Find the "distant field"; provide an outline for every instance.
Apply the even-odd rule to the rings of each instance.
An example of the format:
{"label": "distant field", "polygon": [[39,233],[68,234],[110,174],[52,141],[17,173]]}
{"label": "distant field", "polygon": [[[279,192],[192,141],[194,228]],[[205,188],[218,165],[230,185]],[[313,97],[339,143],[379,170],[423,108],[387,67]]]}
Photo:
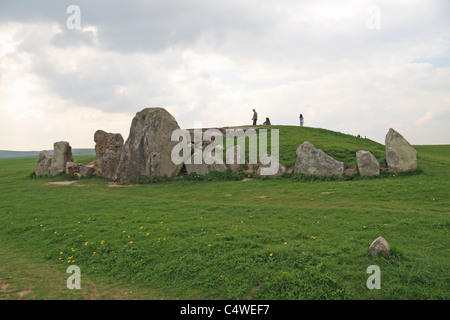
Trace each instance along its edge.
{"label": "distant field", "polygon": [[[70,185],[52,185],[48,183],[66,179],[63,175],[52,178],[31,179],[29,174],[34,170],[35,159],[27,158],[0,160],[0,282],[4,290],[0,290],[0,299],[293,299],[445,299],[450,299],[449,227],[450,223],[450,145],[417,147],[420,171],[415,174],[397,175],[393,174],[374,179],[319,181],[308,182],[282,178],[268,180],[254,179],[246,181],[181,181],[129,186],[112,186],[103,178],[81,179]],[[372,141],[313,128],[279,127],[283,162],[293,165],[297,146],[305,139],[352,167],[354,151],[361,149],[371,150],[380,162],[384,161],[384,147]],[[391,245],[391,256],[373,258],[367,253],[370,242],[382,235]],[[70,265],[79,265],[82,275],[82,290],[66,289],[66,268]],[[381,271],[381,289],[368,290],[366,283],[369,276],[365,270],[371,265],[378,265]],[[92,161],[92,157],[76,157],[75,161]]]}
{"label": "distant field", "polygon": [[[12,151],[0,150],[0,159],[13,158],[33,157],[37,157],[40,151]],[[74,155],[95,155],[95,149],[86,149],[74,148],[76,149],[72,149],[73,156]],[[52,150],[48,150],[51,155],[54,151]]]}

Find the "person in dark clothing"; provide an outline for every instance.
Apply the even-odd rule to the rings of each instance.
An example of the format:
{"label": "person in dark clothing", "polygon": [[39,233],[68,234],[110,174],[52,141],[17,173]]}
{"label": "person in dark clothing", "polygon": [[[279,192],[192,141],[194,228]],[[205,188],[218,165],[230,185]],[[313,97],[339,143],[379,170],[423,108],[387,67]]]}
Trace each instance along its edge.
{"label": "person in dark clothing", "polygon": [[254,108],[253,111],[253,116],[252,121],[253,119],[253,125],[256,125],[257,120],[258,116],[256,111],[255,110]]}
{"label": "person in dark clothing", "polygon": [[265,125],[271,125],[270,119],[267,117],[266,116],[266,121],[262,124]]}
{"label": "person in dark clothing", "polygon": [[304,122],[304,119],[302,114],[300,114],[299,118],[300,122],[300,126],[303,126]]}

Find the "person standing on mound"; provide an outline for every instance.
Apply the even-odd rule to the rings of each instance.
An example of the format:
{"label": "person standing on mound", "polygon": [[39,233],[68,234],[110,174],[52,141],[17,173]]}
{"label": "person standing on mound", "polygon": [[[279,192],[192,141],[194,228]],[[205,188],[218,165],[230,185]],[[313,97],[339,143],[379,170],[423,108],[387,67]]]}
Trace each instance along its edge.
{"label": "person standing on mound", "polygon": [[253,111],[253,116],[252,121],[253,119],[253,125],[256,125],[257,120],[258,116],[256,111],[255,110],[254,108]]}
{"label": "person standing on mound", "polygon": [[302,114],[300,114],[299,118],[300,122],[300,126],[303,126],[304,122],[304,118]]}

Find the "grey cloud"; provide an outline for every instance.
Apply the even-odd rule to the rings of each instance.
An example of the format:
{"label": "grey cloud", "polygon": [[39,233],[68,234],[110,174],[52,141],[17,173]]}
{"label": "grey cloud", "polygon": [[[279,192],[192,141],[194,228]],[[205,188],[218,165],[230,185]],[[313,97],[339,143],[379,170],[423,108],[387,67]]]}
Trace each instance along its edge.
{"label": "grey cloud", "polygon": [[[98,27],[99,37],[102,45],[111,50],[128,52],[135,51],[148,51],[163,50],[168,47],[179,45],[187,45],[196,41],[205,33],[212,34],[219,42],[228,30],[239,30],[256,35],[262,35],[266,29],[275,21],[275,16],[261,5],[253,6],[253,2],[228,1],[224,3],[196,0],[187,1],[183,0],[170,1],[164,0],[142,1],[92,1],[82,0],[76,2],[81,10],[81,23],[82,27],[90,25]],[[40,21],[58,23],[62,28],[66,28],[66,19],[70,16],[66,12],[67,7],[73,3],[67,0],[57,1],[44,0],[37,3],[20,0],[2,1],[0,9],[0,21],[19,21],[23,22]],[[73,45],[63,41],[59,35],[54,44],[60,45]]]}

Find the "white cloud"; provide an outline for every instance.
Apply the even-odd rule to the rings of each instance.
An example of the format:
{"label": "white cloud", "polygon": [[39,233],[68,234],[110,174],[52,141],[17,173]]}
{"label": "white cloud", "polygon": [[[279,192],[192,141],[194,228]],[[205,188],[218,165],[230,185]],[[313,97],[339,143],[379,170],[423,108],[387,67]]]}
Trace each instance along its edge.
{"label": "white cloud", "polygon": [[[11,18],[0,27],[0,149],[43,149],[51,147],[54,141],[68,140],[73,147],[88,147],[93,145],[93,133],[98,129],[121,133],[126,139],[133,115],[144,107],[162,106],[172,113],[182,127],[192,127],[195,121],[202,121],[204,126],[220,126],[250,124],[251,109],[256,107],[261,119],[269,116],[273,124],[298,125],[298,113],[303,113],[308,126],[321,127],[356,135],[361,134],[383,143],[388,127],[393,127],[416,144],[449,143],[449,133],[445,119],[449,118],[450,66],[444,64],[450,56],[449,23],[443,13],[450,5],[440,1],[423,2],[377,1],[382,20],[380,30],[369,30],[366,25],[370,1],[346,1],[337,6],[333,0],[310,3],[284,0],[271,3],[256,1],[213,4],[198,1],[186,2],[177,7],[165,2],[153,2],[149,5],[134,2],[127,7],[115,2],[110,3],[107,11],[97,4],[81,1],[82,30],[68,30],[65,26],[65,7],[44,2],[38,9],[30,5],[22,11],[12,11]],[[33,16],[33,7],[40,19],[24,19]],[[433,64],[436,57],[442,57],[439,67]]]}

